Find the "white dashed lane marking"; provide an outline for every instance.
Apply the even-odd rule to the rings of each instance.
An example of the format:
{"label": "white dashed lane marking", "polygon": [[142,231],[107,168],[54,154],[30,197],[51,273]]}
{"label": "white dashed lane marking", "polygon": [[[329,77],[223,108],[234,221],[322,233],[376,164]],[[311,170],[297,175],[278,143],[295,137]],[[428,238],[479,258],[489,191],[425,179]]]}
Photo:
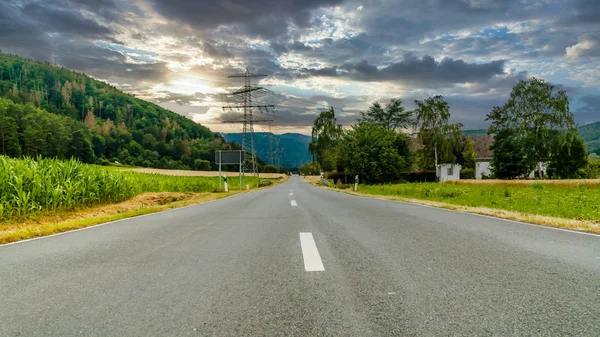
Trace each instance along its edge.
{"label": "white dashed lane marking", "polygon": [[325,271],[322,261],[312,234],[311,232],[300,232],[300,240],[303,256],[305,268],[305,271]]}

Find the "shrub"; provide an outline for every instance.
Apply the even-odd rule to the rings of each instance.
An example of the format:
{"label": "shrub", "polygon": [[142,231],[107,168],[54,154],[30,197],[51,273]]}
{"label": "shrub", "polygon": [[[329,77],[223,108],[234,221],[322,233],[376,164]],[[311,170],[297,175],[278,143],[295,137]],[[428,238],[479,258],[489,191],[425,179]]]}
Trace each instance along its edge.
{"label": "shrub", "polygon": [[465,168],[460,171],[460,178],[463,179],[475,179],[475,173],[474,169],[469,168]]}
{"label": "shrub", "polygon": [[265,165],[262,171],[264,173],[276,173],[278,172],[278,168],[276,166],[272,165]]}
{"label": "shrub", "polygon": [[433,182],[437,181],[436,171],[434,170],[430,170],[426,171],[414,171],[408,172],[405,176],[405,180],[409,182]]}
{"label": "shrub", "polygon": [[211,169],[210,161],[206,160],[199,159],[195,159],[194,162],[194,168],[195,170],[206,171]]}
{"label": "shrub", "polygon": [[336,182],[339,180],[343,181],[341,182],[343,183],[347,183],[351,182],[352,176],[344,172],[330,172],[332,173],[328,173],[326,176],[327,179],[330,179]]}

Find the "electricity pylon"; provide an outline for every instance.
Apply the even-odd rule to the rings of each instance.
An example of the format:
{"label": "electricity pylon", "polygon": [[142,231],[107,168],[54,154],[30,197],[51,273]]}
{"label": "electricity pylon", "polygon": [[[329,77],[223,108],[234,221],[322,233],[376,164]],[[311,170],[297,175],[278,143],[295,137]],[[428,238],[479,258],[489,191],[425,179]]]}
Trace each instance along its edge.
{"label": "electricity pylon", "polygon": [[228,76],[230,78],[244,78],[244,86],[241,88],[230,93],[229,96],[235,100],[236,104],[229,106],[223,106],[223,110],[230,109],[243,109],[243,118],[240,120],[224,121],[227,122],[239,122],[243,123],[242,149],[247,153],[245,162],[243,164],[243,172],[258,175],[256,164],[256,151],[254,139],[254,124],[256,121],[254,118],[253,110],[263,111],[268,113],[274,109],[274,105],[267,105],[253,104],[253,95],[258,96],[271,93],[270,91],[258,86],[251,85],[251,78],[258,77],[264,77],[267,75],[259,74],[252,74],[246,68],[245,73]]}

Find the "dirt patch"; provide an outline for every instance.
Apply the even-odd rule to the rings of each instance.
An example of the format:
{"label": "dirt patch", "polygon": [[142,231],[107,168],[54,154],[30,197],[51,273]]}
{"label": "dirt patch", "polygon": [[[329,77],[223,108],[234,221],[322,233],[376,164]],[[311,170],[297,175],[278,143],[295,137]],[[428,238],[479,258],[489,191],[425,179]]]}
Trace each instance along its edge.
{"label": "dirt patch", "polygon": [[303,179],[307,182],[312,183],[316,183],[320,181],[320,176],[304,176]]}

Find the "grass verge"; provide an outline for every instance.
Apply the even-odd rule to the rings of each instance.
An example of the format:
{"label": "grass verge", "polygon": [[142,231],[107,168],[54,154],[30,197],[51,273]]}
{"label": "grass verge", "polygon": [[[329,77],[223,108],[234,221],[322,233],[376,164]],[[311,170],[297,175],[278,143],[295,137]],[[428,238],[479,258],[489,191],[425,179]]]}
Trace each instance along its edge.
{"label": "grass verge", "polygon": [[[493,193],[500,193],[506,198],[510,197],[515,190],[509,190],[505,193],[507,186],[495,186],[499,191],[479,191],[467,198],[460,199],[454,198],[460,194],[453,194],[451,189],[445,191],[451,195],[447,196],[439,195],[429,190],[428,194],[420,194],[415,191],[428,191],[426,187],[444,189],[445,186],[457,186],[437,183],[426,183],[422,184],[406,184],[386,185],[391,186],[403,185],[399,189],[391,188],[386,189],[381,186],[370,186],[364,185],[359,188],[360,193],[349,190],[327,187],[328,189],[353,195],[406,202],[495,217],[541,225],[600,234],[600,217],[595,216],[598,206],[595,199],[600,197],[598,188],[578,186],[574,191],[563,191],[557,195],[553,195],[552,190],[547,193],[543,193],[535,198],[531,199],[530,191],[520,191],[527,197],[515,200],[519,210],[502,208],[506,203],[493,202],[496,197]],[[575,195],[570,197],[580,202],[575,209],[564,210],[562,208],[551,210],[557,204],[565,204],[565,200],[560,200],[564,195],[571,193]],[[516,187],[512,186],[513,189],[531,189],[539,191],[539,186]],[[477,200],[474,205],[469,205],[468,200],[487,197],[485,201]],[[412,188],[411,192],[404,196],[400,193]],[[560,216],[560,214],[578,214],[573,217]],[[479,206],[486,202],[497,207]],[[542,214],[539,210],[559,215]],[[486,190],[486,185],[476,186]],[[584,197],[579,196],[583,187]],[[529,196],[529,208],[526,203],[528,199]],[[536,202],[532,205],[532,200]],[[411,197],[415,195],[419,197]]]}
{"label": "grass verge", "polygon": [[202,193],[189,193],[162,192],[158,193],[145,193],[123,202],[80,209],[72,211],[64,211],[53,214],[42,215],[33,219],[22,221],[11,221],[0,224],[0,244],[4,244],[27,239],[49,235],[131,217],[152,213],[199,203],[218,199],[236,194],[237,192],[227,194],[206,192]]}

